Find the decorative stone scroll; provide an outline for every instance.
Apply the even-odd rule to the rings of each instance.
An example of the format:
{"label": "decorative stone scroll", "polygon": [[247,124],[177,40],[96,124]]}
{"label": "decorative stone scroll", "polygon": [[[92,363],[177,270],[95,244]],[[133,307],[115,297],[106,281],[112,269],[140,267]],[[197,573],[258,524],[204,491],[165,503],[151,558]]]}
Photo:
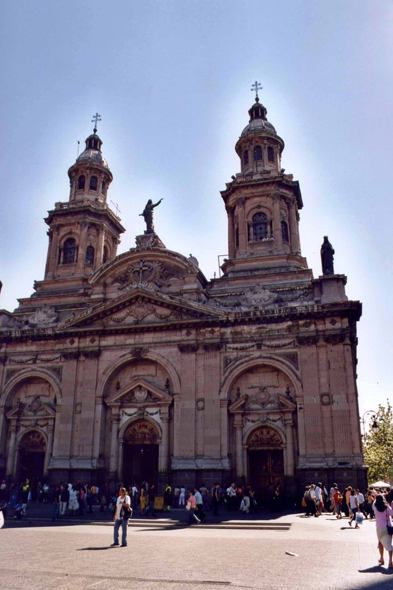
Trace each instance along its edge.
{"label": "decorative stone scroll", "polygon": [[58,313],[56,312],[54,307],[49,307],[46,303],[42,308],[38,308],[33,315],[28,318],[28,322],[30,327],[47,327],[53,325],[57,322],[58,317]]}

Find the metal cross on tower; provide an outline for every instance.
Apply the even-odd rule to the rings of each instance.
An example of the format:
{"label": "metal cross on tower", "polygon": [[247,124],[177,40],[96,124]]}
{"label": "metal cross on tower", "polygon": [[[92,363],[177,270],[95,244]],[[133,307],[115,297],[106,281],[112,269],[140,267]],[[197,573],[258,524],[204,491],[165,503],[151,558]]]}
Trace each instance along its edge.
{"label": "metal cross on tower", "polygon": [[97,131],[97,125],[98,121],[101,121],[101,115],[97,114],[99,113],[97,111],[96,114],[93,116],[92,121],[93,122],[95,123],[94,132],[95,134]]}
{"label": "metal cross on tower", "polygon": [[259,100],[258,91],[259,90],[263,89],[262,88],[261,84],[256,81],[255,82],[251,87],[251,91],[255,91],[256,97],[257,102]]}

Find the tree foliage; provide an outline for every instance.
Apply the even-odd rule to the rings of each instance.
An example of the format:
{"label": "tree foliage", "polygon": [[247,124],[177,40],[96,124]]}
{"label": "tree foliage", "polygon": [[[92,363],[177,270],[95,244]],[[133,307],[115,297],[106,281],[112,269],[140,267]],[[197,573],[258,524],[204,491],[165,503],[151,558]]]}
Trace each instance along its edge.
{"label": "tree foliage", "polygon": [[389,469],[393,468],[393,409],[388,400],[386,407],[379,405],[376,421],[378,425],[378,432],[374,434],[373,427],[373,420],[370,421],[368,432],[365,433],[363,444],[363,449],[365,461],[369,468],[368,473],[368,481],[371,483],[389,478]]}

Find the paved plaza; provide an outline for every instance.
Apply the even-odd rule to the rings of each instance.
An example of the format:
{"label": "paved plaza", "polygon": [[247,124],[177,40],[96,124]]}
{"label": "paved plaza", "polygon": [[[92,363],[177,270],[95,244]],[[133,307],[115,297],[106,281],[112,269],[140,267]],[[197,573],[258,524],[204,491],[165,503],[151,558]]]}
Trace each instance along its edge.
{"label": "paved plaza", "polygon": [[307,519],[301,515],[293,514],[262,521],[238,521],[227,525],[212,524],[203,528],[198,526],[173,528],[173,523],[162,522],[162,527],[153,527],[148,523],[129,527],[128,547],[111,548],[113,528],[110,523],[84,524],[53,524],[43,521],[17,523],[9,520],[0,532],[0,590],[75,590],[107,590],[111,589],[170,590],[267,589],[271,590],[282,589],[383,589],[393,588],[393,571],[377,566],[378,556],[374,522],[365,521],[360,530],[351,529],[346,519],[337,522],[331,515]]}

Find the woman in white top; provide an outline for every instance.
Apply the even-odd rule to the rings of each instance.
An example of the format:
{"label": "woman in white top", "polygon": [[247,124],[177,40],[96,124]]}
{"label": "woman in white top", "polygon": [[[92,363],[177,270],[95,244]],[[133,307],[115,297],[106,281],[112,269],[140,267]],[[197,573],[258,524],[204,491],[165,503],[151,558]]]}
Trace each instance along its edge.
{"label": "woman in white top", "polygon": [[351,490],[351,494],[349,497],[349,506],[352,512],[352,515],[349,522],[350,526],[352,526],[352,523],[355,519],[355,528],[359,528],[358,524],[356,521],[356,515],[359,510],[359,505],[357,497],[355,494],[355,490],[353,489]]}
{"label": "woman in white top", "polygon": [[127,544],[127,540],[128,518],[124,513],[123,507],[124,508],[130,509],[131,502],[130,498],[127,494],[126,488],[120,487],[119,491],[119,495],[116,502],[116,509],[114,517],[114,542],[111,546],[119,546],[119,531],[120,525],[122,528],[122,542],[121,546],[126,548]]}
{"label": "woman in white top", "polygon": [[77,492],[74,487],[69,484],[69,505],[68,507],[70,516],[71,515],[75,515],[76,513],[79,509],[79,503],[77,497]]}

